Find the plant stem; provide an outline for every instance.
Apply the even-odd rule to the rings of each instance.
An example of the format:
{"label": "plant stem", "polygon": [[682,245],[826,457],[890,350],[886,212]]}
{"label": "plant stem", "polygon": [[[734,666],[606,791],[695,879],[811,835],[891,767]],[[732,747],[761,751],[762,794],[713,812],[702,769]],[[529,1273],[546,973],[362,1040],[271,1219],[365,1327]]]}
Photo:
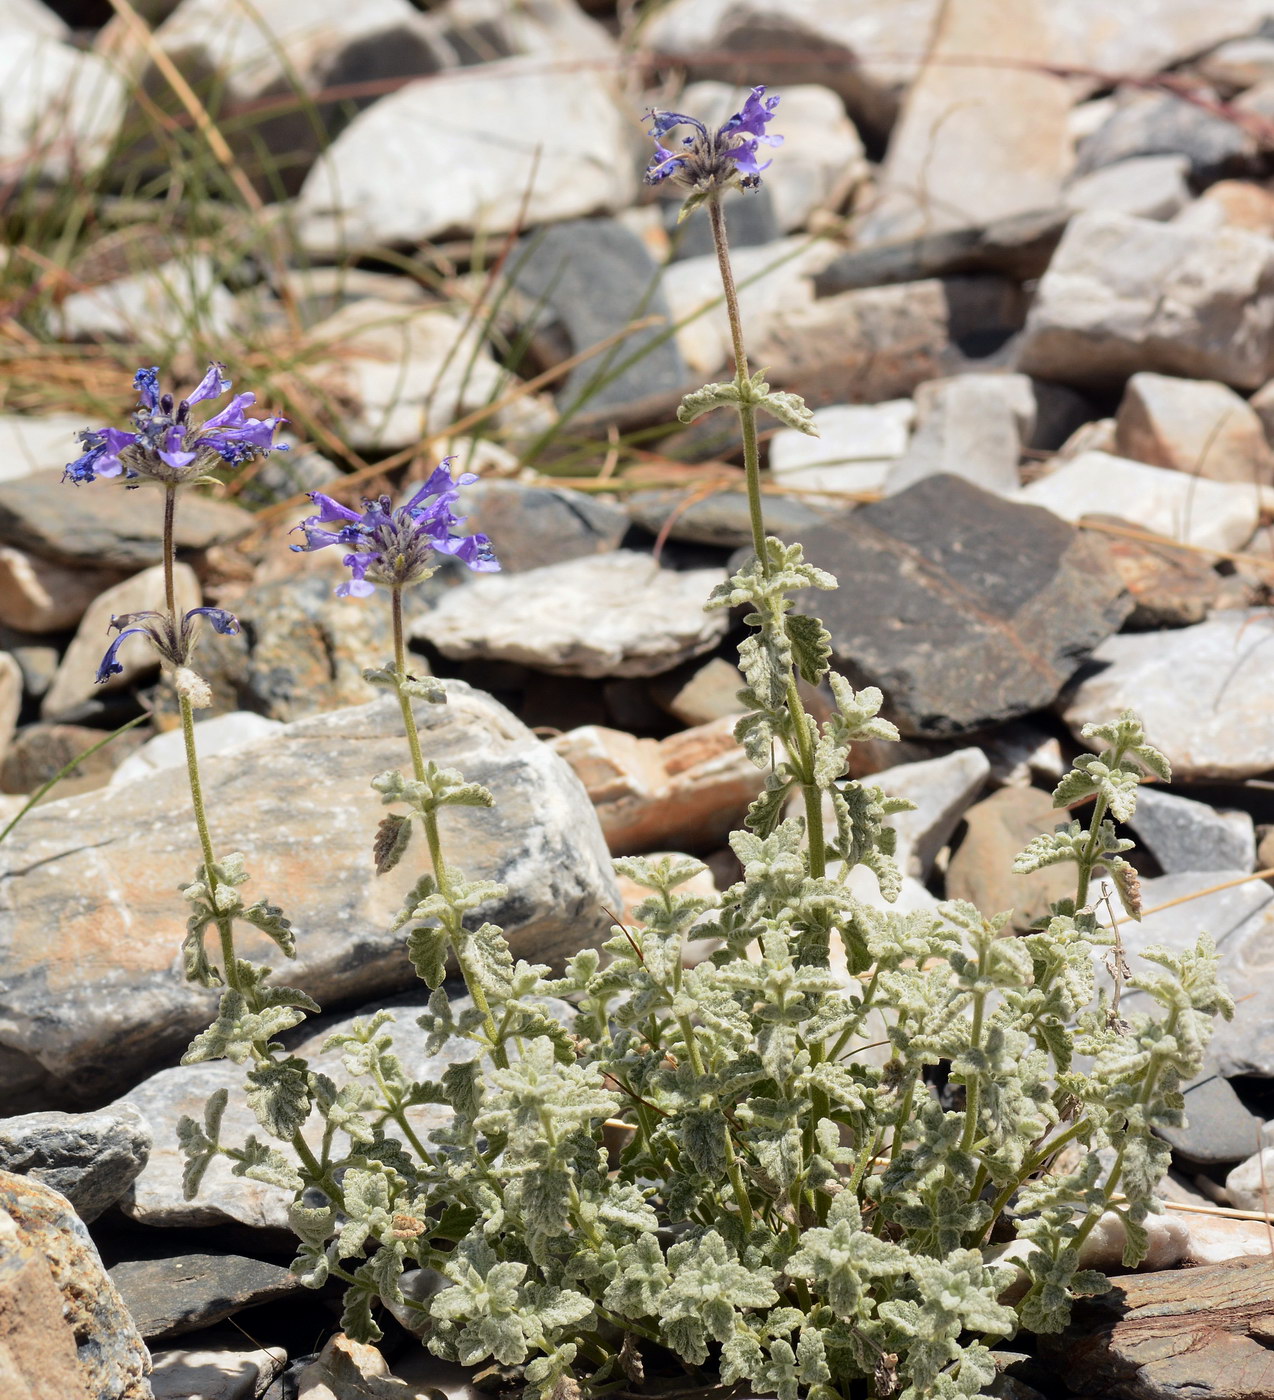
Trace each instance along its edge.
{"label": "plant stem", "polygon": [[[426,784],[426,770],[410,697],[402,685],[408,678],[403,620],[402,585],[391,587],[391,608],[395,671],[399,682],[396,689],[411,757],[414,777],[418,783]],[[475,1006],[481,1016],[494,1061],[500,1068],[508,1068],[508,1058],[499,1037],[489,1003],[477,975],[469,966],[458,937],[452,935],[451,942],[459,967]],[[436,812],[431,809],[421,813],[438,892],[451,903],[450,882],[442,850]]]}
{"label": "plant stem", "polygon": [[[190,792],[203,858],[205,878],[213,908],[218,908],[214,850],[212,845],[203,795],[194,730],[195,726],[193,707],[184,695],[178,695]],[[218,912],[216,921],[220,937],[224,974],[228,986],[239,991],[234,945],[232,919]]]}
{"label": "plant stem", "polygon": [[174,533],[176,498],[176,485],[168,484],[165,488],[162,557],[163,562],[166,605],[173,628],[176,629],[178,623],[175,594],[174,560],[175,550]]}
{"label": "plant stem", "polygon": [[1075,906],[1077,910],[1085,906],[1092,871],[1094,867],[1101,825],[1107,810],[1107,800],[1100,792],[1096,797],[1083,859],[1079,865]]}

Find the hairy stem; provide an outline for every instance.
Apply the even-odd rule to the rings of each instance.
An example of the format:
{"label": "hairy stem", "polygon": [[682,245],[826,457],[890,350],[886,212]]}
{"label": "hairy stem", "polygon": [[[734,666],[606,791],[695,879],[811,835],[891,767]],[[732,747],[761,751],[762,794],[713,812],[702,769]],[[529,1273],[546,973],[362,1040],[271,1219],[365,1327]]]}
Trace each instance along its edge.
{"label": "hairy stem", "polygon": [[[208,825],[198,761],[193,707],[185,695],[178,696],[191,800],[203,856],[204,874],[213,908],[218,908],[217,892],[218,884],[215,872],[215,856]],[[234,946],[233,921],[228,916],[218,913],[215,919],[219,933],[224,974],[227,985],[240,991]]]}

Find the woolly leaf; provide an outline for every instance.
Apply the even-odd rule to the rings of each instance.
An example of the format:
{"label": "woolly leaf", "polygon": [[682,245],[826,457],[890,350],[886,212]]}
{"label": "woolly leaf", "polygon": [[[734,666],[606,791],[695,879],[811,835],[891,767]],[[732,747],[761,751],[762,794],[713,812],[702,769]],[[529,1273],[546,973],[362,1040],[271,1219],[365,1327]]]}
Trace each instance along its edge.
{"label": "woolly leaf", "polygon": [[831,652],[831,642],[830,635],[818,619],[798,614],[789,614],[785,620],[793,657],[799,673],[807,683],[815,686],[827,671]]}
{"label": "woolly leaf", "polygon": [[299,1130],[309,1116],[311,1106],[305,1063],[293,1056],[285,1060],[257,1066],[248,1073],[247,1100],[261,1126],[274,1137],[286,1140]]}
{"label": "woolly leaf", "polygon": [[400,814],[391,814],[381,818],[373,843],[373,861],[375,872],[378,876],[383,875],[394,868],[400,861],[408,846],[412,833],[412,823],[408,816]]}
{"label": "woolly leaf", "polygon": [[738,385],[733,383],[710,383],[699,389],[685,395],[677,411],[677,418],[684,424],[692,423],[702,416],[720,407],[735,406],[739,403],[740,393]]}

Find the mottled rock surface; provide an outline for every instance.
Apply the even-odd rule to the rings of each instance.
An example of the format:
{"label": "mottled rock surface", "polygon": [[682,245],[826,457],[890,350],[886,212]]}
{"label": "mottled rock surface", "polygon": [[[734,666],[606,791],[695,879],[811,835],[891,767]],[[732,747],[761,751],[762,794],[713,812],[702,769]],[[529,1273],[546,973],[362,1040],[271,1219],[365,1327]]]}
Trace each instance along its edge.
{"label": "mottled rock surface", "polygon": [[16,1223],[6,1212],[0,1211],[0,1392],[17,1400],[36,1400],[46,1396],[66,1400],[97,1400],[91,1393],[77,1354],[75,1338],[63,1314],[63,1299],[41,1250],[21,1238]]}
{"label": "mottled rock surface", "polygon": [[290,1296],[303,1287],[296,1275],[277,1265],[236,1254],[198,1254],[120,1262],[110,1269],[110,1276],[142,1336],[147,1339],[178,1335],[209,1326],[248,1307]]}
{"label": "mottled rock surface", "polygon": [[0,1120],[0,1170],[26,1175],[49,1186],[64,1195],[83,1221],[92,1221],[123,1195],[148,1160],[152,1142],[150,1126],[134,1108],[127,1106],[81,1114],[39,1112]]}

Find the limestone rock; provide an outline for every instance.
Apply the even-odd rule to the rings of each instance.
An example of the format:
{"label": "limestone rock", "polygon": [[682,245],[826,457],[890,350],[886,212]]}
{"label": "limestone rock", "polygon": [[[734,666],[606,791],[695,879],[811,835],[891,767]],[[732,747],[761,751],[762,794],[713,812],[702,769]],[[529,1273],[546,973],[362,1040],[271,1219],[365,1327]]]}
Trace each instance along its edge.
{"label": "limestone rock", "polygon": [[[1073,160],[1066,120],[1073,99],[1066,80],[1031,63],[1048,46],[1047,5],[1022,2],[1007,9],[996,0],[968,0],[943,10],[920,71],[909,92],[879,175],[879,198],[858,228],[859,241],[870,243],[965,227],[1056,205]],[[950,60],[972,54],[986,60],[986,66]]]}
{"label": "limestone rock", "polygon": [[1255,830],[1252,818],[1246,812],[1217,810],[1207,804],[1162,791],[1153,786],[1144,786],[1139,793],[1136,812],[1130,824],[1138,842],[1153,854],[1166,875],[1195,870],[1251,870],[1254,866],[1256,851]]}
{"label": "limestone rock", "polygon": [[238,317],[236,300],[221,282],[219,271],[210,256],[192,252],[182,258],[69,295],[58,310],[62,337],[72,340],[124,340],[173,348],[190,339],[193,329],[214,340],[231,335]]}
{"label": "limestone rock", "polygon": [[81,454],[76,434],[87,426],[85,420],[78,415],[60,413],[46,415],[0,414],[0,481],[14,480],[56,468],[60,473],[67,463]]}
{"label": "limestone rock", "polygon": [[948,842],[967,808],[980,791],[990,774],[990,764],[980,748],[966,747],[930,760],[897,765],[872,776],[868,781],[892,797],[904,797],[916,804],[915,810],[897,813],[888,820],[898,834],[896,857],[904,873],[923,881],[928,879],[939,851]]}
{"label": "limestone rock", "polygon": [[[202,720],[197,727],[200,759],[233,752],[283,728],[280,722],[250,711],[233,711]],[[181,730],[170,730],[155,735],[121,762],[111,775],[109,784],[113,786],[148,778],[160,770],[183,766],[186,760],[184,738]]]}
{"label": "limestone rock", "polygon": [[13,1400],[39,1400],[56,1395],[61,1400],[95,1400],[80,1364],[73,1334],[63,1314],[63,1299],[41,1250],[20,1238],[17,1225],[7,1213],[0,1211],[0,1391]]}
{"label": "limestone rock", "polygon": [[1119,575],[1136,604],[1124,626],[1129,631],[1188,626],[1203,621],[1219,600],[1223,583],[1207,557],[1149,532],[1144,525],[1119,517],[1086,515],[1081,523],[1096,532],[1106,558]]}
{"label": "limestone rock", "polygon": [[1197,70],[1204,81],[1230,95],[1274,78],[1274,39],[1267,35],[1257,35],[1250,37],[1236,38],[1223,43],[1197,62]]}
{"label": "limestone rock", "polygon": [[1129,707],[1141,717],[1151,741],[1169,757],[1176,781],[1187,782],[1210,778],[1232,780],[1262,774],[1274,767],[1274,735],[1269,722],[1268,664],[1263,632],[1270,622],[1265,611],[1220,612],[1199,625],[1168,632],[1122,634],[1108,638],[1093,652],[1093,661],[1104,668],[1082,679],[1062,702],[1062,715],[1077,737],[1083,723],[1110,723]]}
{"label": "limestone rock", "polygon": [[412,636],[429,642],[451,659],[487,658],[519,662],[554,674],[592,677],[657,675],[691,656],[710,650],[727,630],[725,610],[703,611],[709,591],[725,577],[721,570],[702,569],[679,572],[663,569],[647,554],[623,550],[550,565],[507,578],[499,574],[483,576],[444,598],[412,627]]}
{"label": "limestone rock", "polygon": [[[349,125],[313,170],[300,191],[300,237],[311,253],[422,242],[448,235],[503,233],[521,223],[537,225],[625,207],[635,195],[635,172],[627,155],[631,131],[605,77],[587,68],[572,73],[570,82],[533,59],[510,59],[467,70],[453,79],[417,80],[378,101]],[[523,196],[533,179],[530,196],[523,211]]]}
{"label": "limestone rock", "polygon": [[122,1261],[111,1268],[110,1276],[144,1339],[183,1334],[219,1322],[243,1309],[290,1296],[303,1286],[289,1270],[257,1259],[231,1254],[184,1254],[176,1257]]}
{"label": "limestone rock", "polygon": [[23,697],[23,675],[18,662],[11,652],[0,652],[0,758],[4,755],[13,739]]}
{"label": "limestone rock", "polygon": [[[735,549],[750,545],[752,539],[747,493],[727,486],[706,496],[698,489],[658,489],[633,493],[625,500],[632,523],[656,537],[665,532],[668,539]],[[764,513],[767,532],[785,539],[802,538],[805,532],[841,511],[841,506],[828,508],[820,502],[777,494],[765,497]]]}
{"label": "limestone rock", "polygon": [[4,42],[0,47],[0,90],[4,95],[3,121],[0,125],[0,165],[24,173],[26,178],[56,182],[88,177],[105,159],[124,116],[125,84],[119,75],[97,55],[77,50],[52,35],[19,25],[3,27]]}
{"label": "limestone rock", "polygon": [[[6,1027],[0,1074],[10,1113],[39,1099],[97,1099],[120,1090],[158,1063],[169,1062],[210,1018],[212,995],[182,982],[179,951],[186,911],[175,887],[189,881],[198,859],[184,771],[163,770],[148,780],[36,807],[0,848],[0,871],[25,873],[0,885],[0,1020]],[[284,902],[298,932],[298,959],[287,966],[287,979],[326,1005],[398,990],[415,982],[398,933],[387,928],[426,858],[414,851],[391,874],[375,879],[369,852],[380,804],[368,785],[371,774],[406,765],[398,704],[384,700],[299,721],[249,747],[200,765],[217,850],[247,852],[251,896]],[[458,808],[444,815],[443,846],[468,874],[505,883],[509,894],[483,907],[480,916],[505,926],[516,955],[555,964],[605,933],[616,892],[605,846],[589,801],[572,772],[501,705],[459,682],[449,682],[446,706],[418,705],[417,718],[426,754],[494,791],[494,809]],[[245,956],[269,955],[264,938],[240,932]],[[52,956],[46,935],[52,920],[61,932]]]}
{"label": "limestone rock", "polygon": [[687,726],[696,726],[743,712],[737,693],[746,685],[737,665],[718,655],[701,664],[690,663],[690,675],[674,672],[653,682],[650,689],[656,702],[670,714]]}
{"label": "limestone rock", "polygon": [[1064,192],[1065,206],[1073,212],[1094,211],[1114,212],[1156,221],[1168,220],[1186,208],[1191,202],[1191,191],[1186,179],[1191,165],[1185,155],[1163,154],[1129,158],[1098,168],[1071,181]]}
{"label": "limestone rock", "polygon": [[515,574],[566,560],[611,552],[618,547],[629,525],[628,513],[621,504],[584,492],[555,487],[484,479],[464,491],[462,507],[468,519],[466,529],[483,531],[492,538],[504,574]]}
{"label": "limestone rock", "polygon": [[135,729],[119,735],[87,758],[80,757],[106,737],[102,730],[80,725],[35,723],[21,728],[0,760],[0,793],[29,794],[70,765],[75,764],[59,782],[57,796],[63,797],[105,786],[117,765],[144,742],[145,736]]}
{"label": "limestone rock", "polygon": [[1274,1302],[1274,1262],[1267,1258],[1237,1260],[1217,1266],[1119,1277],[1109,1293],[1077,1302],[1068,1327],[1060,1335],[1040,1338],[1043,1357],[1065,1370],[1068,1387],[1118,1400],[1182,1400],[1205,1384],[1214,1400],[1257,1400],[1274,1388],[1274,1370],[1265,1323]]}
{"label": "limestone rock", "polygon": [[62,631],[75,626],[96,596],[121,581],[121,574],[116,570],[70,569],[11,546],[0,546],[0,623],[18,630],[36,634]]}
{"label": "limestone rock", "polygon": [[154,1400],[188,1400],[196,1394],[200,1400],[251,1400],[267,1391],[272,1381],[287,1365],[286,1351],[279,1347],[250,1349],[229,1345],[222,1347],[207,1346],[194,1349],[171,1349],[155,1353],[152,1380]]}
{"label": "limestone rock", "polygon": [[1018,365],[1023,372],[1082,386],[1109,386],[1140,370],[1215,380],[1253,390],[1274,374],[1274,240],[1231,227],[1208,234],[1120,214],[1089,212],[1073,217],[1040,284],[1026,324]]}
{"label": "limestone rock", "polygon": [[[66,715],[97,690],[96,677],[104,655],[117,634],[109,628],[113,616],[165,608],[163,567],[157,565],[135,575],[98,596],[85,613],[42,704],[41,713],[47,719]],[[127,638],[116,655],[123,672],[108,679],[102,689],[119,689],[159,663],[146,638]],[[175,586],[178,611],[183,614],[202,604],[198,579],[187,564],[175,565]]]}
{"label": "limestone rock", "polygon": [[553,741],[552,747],[568,762],[584,784],[595,807],[611,853],[616,856],[680,847],[702,850],[721,845],[764,786],[764,775],[748,758],[733,736],[735,717],[731,716],[656,741],[597,726],[577,728]]}
{"label": "limestone rock", "polygon": [[1268,1259],[1270,1255],[1270,1236],[1268,1226],[1262,1221],[1215,1215],[1191,1213],[1182,1217],[1186,1223],[1190,1239],[1184,1263],[1190,1266],[1216,1265],[1232,1260],[1255,1257]]}
{"label": "limestone rock", "polygon": [[[62,469],[34,473],[19,481],[0,481],[0,543],[21,548],[45,559],[75,567],[112,567],[128,573],[162,561],[162,509],[140,509],[137,495],[104,481],[80,488],[62,482]],[[236,505],[186,494],[177,513],[175,539],[178,552],[199,550],[240,537],[253,525],[253,516]]]}
{"label": "limestone rock", "polygon": [[1187,1121],[1183,1127],[1159,1127],[1155,1131],[1173,1146],[1175,1161],[1204,1169],[1228,1166],[1247,1159],[1260,1140],[1261,1120],[1247,1109],[1227,1079],[1219,1074],[1214,1062],[1209,1061],[1193,1081],[1182,1086]]}
{"label": "limestone rock", "polygon": [[1037,917],[1048,912],[1051,902],[1075,895],[1075,868],[1067,865],[1046,867],[1027,876],[1012,873],[1013,860],[1035,836],[1053,831],[1056,826],[1070,820],[1068,812],[1054,810],[1049,794],[1032,787],[1004,787],[964,812],[967,829],[947,868],[946,897],[967,900],[988,915],[1009,909],[1014,911],[1013,926],[1024,929]]}
{"label": "limestone rock", "polygon": [[1211,186],[1176,215],[1173,221],[1178,227],[1201,232],[1212,232],[1226,226],[1249,231],[1265,237],[1274,237],[1274,192],[1252,181],[1222,180]]}
{"label": "limestone rock", "polygon": [[911,399],[900,399],[878,404],[840,405],[815,410],[814,416],[817,438],[786,427],[775,433],[770,442],[769,466],[774,480],[785,487],[836,495],[879,491],[906,450],[916,409]]}
{"label": "limestone rock", "polygon": [[573,61],[614,61],[617,51],[617,41],[599,21],[584,14],[574,0],[537,0],[512,8],[500,0],[450,0],[440,8],[439,18],[444,26],[444,37],[463,65],[487,62],[499,57],[530,55],[563,63]]}
{"label": "limestone rock", "polygon": [[971,373],[920,384],[915,394],[917,426],[905,453],[891,470],[885,488],[892,494],[927,476],[942,473],[963,477],[990,491],[1008,495],[1020,486],[1018,468],[1023,448],[1034,430],[1035,397],[1031,382],[1025,375]]}
{"label": "limestone rock", "polygon": [[461,1375],[471,1375],[459,1367],[440,1362],[422,1351],[420,1359],[407,1356],[408,1363],[415,1361],[416,1379],[402,1380],[398,1364],[392,1372],[384,1356],[375,1346],[354,1342],[342,1332],[328,1339],[319,1357],[303,1370],[297,1378],[297,1400],[355,1400],[436,1400],[440,1394],[447,1400],[480,1400],[480,1392],[458,1380]]}
{"label": "limestone rock", "polygon": [[885,691],[887,712],[909,737],[951,737],[999,723],[1049,704],[1092,648],[1119,625],[1131,604],[1092,543],[1046,512],[1038,513],[984,491],[959,477],[928,476],[907,490],[806,533],[806,557],[839,578],[839,590],[797,594],[796,609],[821,617],[832,638],[833,663],[857,685],[876,684]]}
{"label": "limestone rock", "polygon": [[1141,372],[1129,379],[1116,419],[1116,453],[1120,456],[1218,481],[1274,484],[1274,452],[1270,449],[1258,414],[1227,386],[1213,382],[1187,380]]}
{"label": "limestone rock", "polygon": [[24,30],[44,35],[56,39],[65,39],[69,37],[67,25],[49,8],[39,0],[0,0],[0,27],[10,30]]}
{"label": "limestone rock", "polygon": [[19,1250],[43,1255],[62,1298],[64,1318],[70,1329],[86,1393],[95,1400],[152,1400],[147,1378],[151,1359],[104,1267],[87,1229],[63,1196],[41,1181],[0,1170],[0,1221],[7,1215],[16,1227]]}
{"label": "limestone rock", "polygon": [[0,1170],[26,1175],[49,1186],[65,1196],[83,1221],[92,1221],[120,1198],[148,1160],[152,1140],[149,1126],[137,1111],[127,1106],[121,1109],[104,1109],[82,1114],[41,1112],[0,1119]]}
{"label": "limestone rock", "polygon": [[1116,105],[1105,122],[1079,146],[1077,169],[1084,174],[1138,158],[1171,155],[1185,156],[1192,177],[1204,184],[1252,160],[1256,147],[1255,139],[1236,123],[1170,92],[1135,90],[1120,93]]}
{"label": "limestone rock", "polygon": [[1088,515],[1112,515],[1137,522],[1144,529],[1174,540],[1222,551],[1241,550],[1251,538],[1259,520],[1259,502],[1252,489],[1232,482],[1215,482],[1129,460],[1104,451],[1084,451],[1021,489],[1016,498],[1024,502],[1042,506],[1064,519],[1077,521]]}
{"label": "limestone rock", "polygon": [[339,410],[342,436],[358,451],[398,449],[446,426],[462,414],[494,398],[502,376],[476,332],[448,310],[436,306],[418,307],[367,298],[348,305],[309,331],[315,342],[333,347],[331,358],[314,361],[307,370],[312,382],[334,398]]}

